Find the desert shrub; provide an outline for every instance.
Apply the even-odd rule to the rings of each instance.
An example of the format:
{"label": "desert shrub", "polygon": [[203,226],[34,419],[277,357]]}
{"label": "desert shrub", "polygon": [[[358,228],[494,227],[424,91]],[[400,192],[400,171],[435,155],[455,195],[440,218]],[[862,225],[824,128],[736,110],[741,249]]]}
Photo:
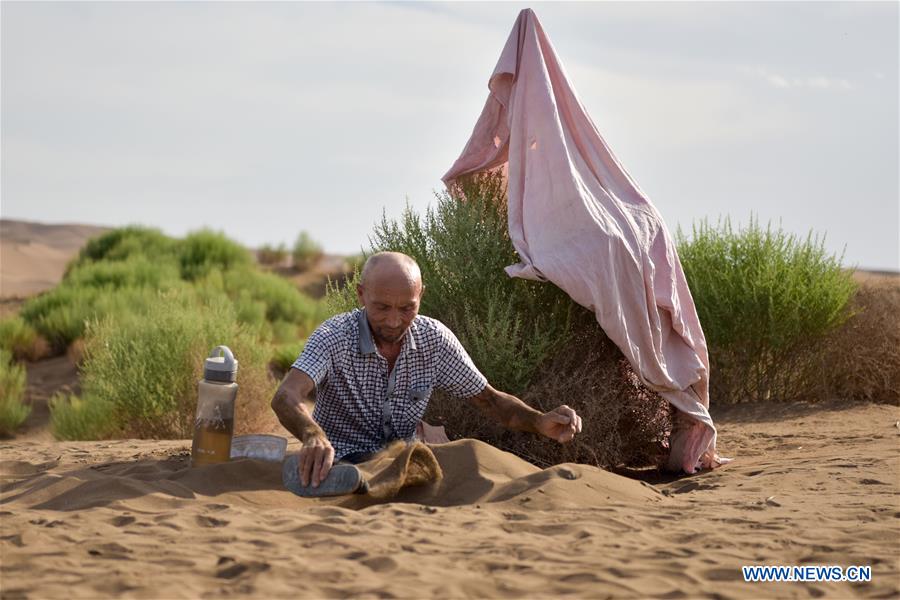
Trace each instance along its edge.
{"label": "desert shrub", "polygon": [[21,316],[17,316],[0,321],[0,349],[9,352],[15,360],[38,360],[49,353],[49,348],[46,341],[42,338],[32,326],[24,321]]}
{"label": "desert shrub", "polygon": [[642,466],[661,463],[667,454],[664,445],[671,430],[673,410],[665,400],[642,385],[619,349],[608,338],[587,310],[577,309],[578,327],[566,343],[542,364],[521,399],[538,410],[548,411],[564,403],[576,410],[585,422],[583,432],[570,443],[562,445],[533,434],[505,430],[472,406],[436,393],[429,406],[424,419],[429,422],[444,425],[451,439],[462,437],[476,437],[543,467],[565,462],[575,462],[608,468],[621,465]]}
{"label": "desert shrub", "polygon": [[26,385],[26,375],[24,366],[12,363],[12,354],[7,349],[0,349],[0,435],[9,435],[25,421],[30,413],[31,407],[23,401]]}
{"label": "desert shrub", "polygon": [[[505,187],[499,174],[490,173],[469,178],[451,192],[438,193],[436,206],[427,210],[423,219],[408,207],[398,221],[383,217],[370,239],[371,251],[398,251],[412,256],[420,266],[426,289],[420,308],[421,313],[441,320],[453,330],[479,367],[495,386],[513,393],[522,393],[539,364],[568,339],[572,311],[576,306],[566,294],[552,284],[507,277],[503,268],[519,261],[508,235]],[[360,278],[358,272],[341,287],[330,286],[327,302],[332,311],[348,310],[356,306],[355,288]]]}
{"label": "desert shrub", "polygon": [[[281,321],[277,320],[270,324],[271,330],[270,340],[275,344],[296,343],[302,337],[308,336],[316,326],[317,322],[302,326],[286,321]],[[323,320],[328,317],[322,317]]]}
{"label": "desert shrub", "polygon": [[97,288],[82,289],[69,286],[60,285],[50,291],[30,299],[22,307],[20,314],[24,321],[40,333],[56,351],[62,350],[72,341],[83,334],[85,320],[95,312],[95,301],[102,291]]}
{"label": "desert shrub", "polygon": [[900,310],[900,277],[876,282],[865,282],[858,289],[851,302],[851,315],[845,324],[828,335],[820,345],[821,349],[819,370],[822,396],[900,404],[900,326],[897,321]]}
{"label": "desert shrub", "polygon": [[81,398],[76,395],[59,392],[52,396],[49,402],[49,406],[51,413],[51,430],[56,438],[62,440],[97,440],[110,438],[119,433],[119,428],[114,415],[114,408],[112,404],[95,399],[88,401]]}
{"label": "desert shrub", "polygon": [[288,250],[285,244],[283,243],[276,246],[266,244],[259,248],[257,252],[257,259],[260,264],[267,265],[281,265],[286,261],[289,255]]}
{"label": "desert shrub", "polygon": [[302,340],[281,344],[274,347],[270,360],[270,364],[278,373],[283,374],[287,372],[302,352],[305,346],[306,340]]}
{"label": "desert shrub", "polygon": [[90,320],[105,316],[122,315],[140,311],[156,300],[159,293],[156,289],[127,287],[123,288],[80,286],[63,284],[46,293],[29,300],[22,308],[20,314],[27,324],[31,325],[51,346],[57,352],[62,352],[70,343],[84,335],[86,323]]}
{"label": "desert shrub", "polygon": [[332,280],[329,276],[326,286],[326,294],[322,301],[322,303],[328,316],[333,316],[345,312],[351,311],[359,306],[356,289],[356,287],[360,280],[362,265],[365,261],[364,259],[359,266],[355,267],[353,272],[347,278],[336,280]]}
{"label": "desert shrub", "polygon": [[[73,264],[60,286],[26,303],[21,313],[25,322],[46,338],[57,353],[84,334],[85,323],[91,319],[143,311],[159,291],[195,287],[199,295],[208,299],[220,295],[229,297],[235,305],[238,320],[257,330],[260,338],[287,341],[307,332],[327,316],[323,307],[316,301],[301,293],[289,282],[275,275],[261,272],[250,263],[246,251],[220,234],[202,231],[190,235],[176,247],[178,255],[155,259],[136,251],[118,260],[103,259]],[[99,250],[87,256],[106,256]],[[288,333],[292,323],[298,331]],[[123,238],[107,234],[115,241]],[[109,242],[108,247],[121,248]],[[123,239],[142,239],[135,236]]]}
{"label": "desert shrub", "polygon": [[[268,404],[274,391],[274,382],[267,371],[268,353],[252,332],[247,331],[236,321],[233,305],[224,297],[213,298],[206,302],[198,302],[197,296],[189,291],[172,290],[163,294],[142,313],[93,321],[85,337],[85,355],[82,371],[82,396],[77,403],[59,401],[57,409],[64,407],[58,418],[53,412],[54,428],[63,438],[74,427],[61,424],[66,419],[77,421],[77,431],[101,432],[102,436],[121,435],[137,437],[191,437],[197,398],[197,381],[202,377],[203,361],[213,347],[223,344],[231,347],[239,361],[239,393],[236,411],[236,426],[243,431],[252,430],[269,413]],[[102,426],[91,425],[92,414],[109,421]]]}
{"label": "desert shrub", "polygon": [[300,292],[290,282],[279,276],[250,268],[241,268],[223,272],[225,290],[232,298],[244,294],[246,298],[262,303],[265,307],[265,319],[271,323],[280,321],[297,324],[308,332],[316,326],[320,320],[326,318],[318,302]]}
{"label": "desert shrub", "polygon": [[68,266],[66,276],[75,268],[91,262],[124,260],[137,255],[145,255],[156,261],[163,260],[174,260],[177,253],[177,241],[166,236],[157,229],[140,226],[128,226],[113,230],[89,240],[76,257]]}
{"label": "desert shrub", "polygon": [[291,254],[294,268],[301,270],[306,270],[313,266],[322,255],[322,248],[320,244],[314,240],[310,234],[305,231],[301,231],[294,243]]}
{"label": "desert shrub", "polygon": [[[499,173],[473,176],[454,189],[438,195],[436,206],[421,217],[408,208],[397,221],[384,217],[370,238],[371,252],[387,250],[403,252],[415,258],[421,268],[426,289],[419,312],[443,321],[455,332],[481,371],[496,388],[518,395],[534,407],[547,411],[565,402],[584,415],[586,430],[575,443],[564,446],[528,434],[506,431],[469,404],[434,393],[425,417],[427,421],[445,425],[451,437],[477,437],[542,466],[574,460],[598,465],[641,464],[657,460],[671,425],[671,410],[665,401],[642,386],[618,349],[608,340],[591,312],[576,305],[565,293],[552,284],[509,278],[503,268],[519,261],[508,235],[505,187]],[[331,313],[347,311],[357,306],[355,287],[359,280],[358,268],[343,286],[330,283],[326,303]]]}
{"label": "desert shrub", "polygon": [[174,286],[179,279],[179,271],[174,261],[153,260],[142,254],[135,254],[127,258],[116,261],[105,260],[79,265],[70,269],[63,281],[64,285],[75,287],[96,287],[111,288],[134,287],[147,287],[159,289]]}
{"label": "desert shrub", "polygon": [[805,240],[769,226],[764,229],[752,218],[747,228],[734,230],[727,219],[712,227],[705,221],[695,226],[689,240],[680,230],[677,235],[680,257],[708,343],[711,365],[711,395],[719,402],[786,400],[808,398],[816,377],[818,348],[828,334],[849,318],[848,303],[855,289],[851,276],[841,268],[840,258],[826,253],[822,239],[811,234]]}
{"label": "desert shrub", "polygon": [[223,271],[238,267],[247,266],[253,262],[248,250],[228,238],[224,234],[208,230],[201,230],[189,234],[178,244],[178,255],[182,278],[192,281],[202,277],[209,273],[212,269],[217,268]]}

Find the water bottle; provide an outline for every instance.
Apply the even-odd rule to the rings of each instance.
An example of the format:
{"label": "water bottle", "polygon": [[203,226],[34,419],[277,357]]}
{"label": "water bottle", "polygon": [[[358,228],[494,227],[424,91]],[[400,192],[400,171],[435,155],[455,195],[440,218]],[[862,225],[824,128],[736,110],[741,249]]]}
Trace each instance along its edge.
{"label": "water bottle", "polygon": [[196,466],[225,462],[229,460],[234,427],[234,409],[238,386],[235,382],[238,363],[228,346],[216,346],[205,361],[204,376],[199,382],[199,391],[193,438],[191,465]]}

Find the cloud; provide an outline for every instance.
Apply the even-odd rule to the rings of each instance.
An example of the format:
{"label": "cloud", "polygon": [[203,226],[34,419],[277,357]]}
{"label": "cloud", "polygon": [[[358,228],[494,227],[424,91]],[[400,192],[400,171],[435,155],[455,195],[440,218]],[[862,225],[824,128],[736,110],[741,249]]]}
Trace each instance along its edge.
{"label": "cloud", "polygon": [[789,77],[769,70],[763,67],[740,67],[738,72],[760,78],[772,86],[778,88],[800,88],[844,91],[853,90],[856,86],[846,79],[842,78],[834,78],[823,76]]}

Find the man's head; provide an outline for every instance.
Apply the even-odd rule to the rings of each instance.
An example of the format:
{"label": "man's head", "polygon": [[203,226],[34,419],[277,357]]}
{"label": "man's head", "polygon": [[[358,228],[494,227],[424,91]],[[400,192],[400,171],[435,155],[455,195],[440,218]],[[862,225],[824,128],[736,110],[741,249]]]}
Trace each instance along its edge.
{"label": "man's head", "polygon": [[413,259],[405,254],[394,252],[380,252],[369,257],[363,268],[360,281],[357,287],[358,299],[365,308],[374,338],[378,342],[396,343],[401,340],[410,325],[417,315],[424,288],[419,267]]}

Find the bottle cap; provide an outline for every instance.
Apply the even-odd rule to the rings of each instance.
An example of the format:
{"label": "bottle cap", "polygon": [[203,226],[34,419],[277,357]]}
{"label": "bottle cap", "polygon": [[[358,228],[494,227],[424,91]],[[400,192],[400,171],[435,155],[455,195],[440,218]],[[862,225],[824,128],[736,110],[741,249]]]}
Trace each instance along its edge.
{"label": "bottle cap", "polygon": [[221,345],[213,349],[208,357],[205,361],[204,372],[204,379],[210,381],[230,383],[235,381],[238,367],[238,362],[231,351],[227,346]]}

